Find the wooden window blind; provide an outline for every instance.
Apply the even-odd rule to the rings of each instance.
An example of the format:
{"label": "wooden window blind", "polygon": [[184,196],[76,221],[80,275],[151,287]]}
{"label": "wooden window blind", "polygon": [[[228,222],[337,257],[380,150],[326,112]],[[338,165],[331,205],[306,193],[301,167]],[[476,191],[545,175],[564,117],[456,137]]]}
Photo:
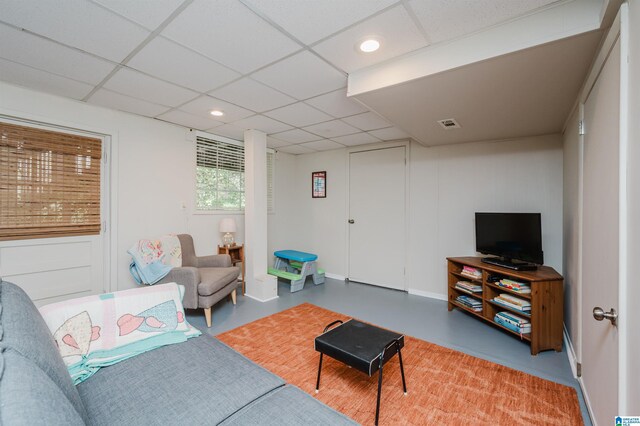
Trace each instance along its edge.
{"label": "wooden window blind", "polygon": [[58,237],[99,234],[101,229],[100,204],[102,139],[70,134],[0,122],[0,240]]}

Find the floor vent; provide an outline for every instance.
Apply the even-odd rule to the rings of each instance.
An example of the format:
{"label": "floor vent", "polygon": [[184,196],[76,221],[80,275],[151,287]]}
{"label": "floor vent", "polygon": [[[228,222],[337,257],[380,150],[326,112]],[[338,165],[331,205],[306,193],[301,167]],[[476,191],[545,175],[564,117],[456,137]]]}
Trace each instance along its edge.
{"label": "floor vent", "polygon": [[445,119],[436,121],[440,124],[440,126],[446,130],[455,129],[459,129],[461,128],[460,124],[454,119],[453,118],[449,119]]}

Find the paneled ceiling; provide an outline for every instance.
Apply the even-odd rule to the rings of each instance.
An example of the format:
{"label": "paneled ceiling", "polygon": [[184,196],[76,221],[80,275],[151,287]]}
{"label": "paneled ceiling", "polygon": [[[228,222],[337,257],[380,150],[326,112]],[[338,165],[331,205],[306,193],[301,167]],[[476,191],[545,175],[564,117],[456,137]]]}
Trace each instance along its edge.
{"label": "paneled ceiling", "polygon": [[[257,129],[268,133],[268,146],[294,154],[307,153],[401,138],[409,136],[400,120],[390,121],[347,96],[347,75],[356,71],[387,62],[433,45],[439,45],[567,2],[550,0],[153,0],[3,0],[0,4],[0,80],[102,106],[137,114],[240,140],[245,129]],[[383,43],[378,52],[367,54],[357,51],[356,45],[368,36],[375,36]],[[212,117],[210,110],[223,110],[224,116]]]}

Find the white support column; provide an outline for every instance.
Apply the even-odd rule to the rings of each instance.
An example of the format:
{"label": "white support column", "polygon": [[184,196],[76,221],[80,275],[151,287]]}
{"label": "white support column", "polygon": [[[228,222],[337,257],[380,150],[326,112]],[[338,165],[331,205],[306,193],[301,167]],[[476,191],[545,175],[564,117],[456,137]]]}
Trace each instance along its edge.
{"label": "white support column", "polygon": [[268,262],[267,255],[267,180],[266,157],[266,134],[256,130],[246,130],[244,134],[245,150],[245,227],[246,291],[247,296],[261,301],[265,301],[277,298],[277,278],[267,275]]}

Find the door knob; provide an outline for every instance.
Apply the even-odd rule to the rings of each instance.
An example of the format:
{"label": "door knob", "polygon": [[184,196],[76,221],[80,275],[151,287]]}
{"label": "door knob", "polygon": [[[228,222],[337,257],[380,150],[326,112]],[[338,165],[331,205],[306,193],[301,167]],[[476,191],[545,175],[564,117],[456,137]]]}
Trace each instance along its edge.
{"label": "door knob", "polygon": [[616,325],[618,315],[615,309],[611,308],[612,309],[608,312],[604,312],[603,308],[598,307],[593,308],[593,315],[596,320],[601,321],[604,319],[608,319],[614,325]]}
{"label": "door knob", "polygon": [[352,219],[349,219],[348,222],[349,224],[353,224],[356,222]]}

